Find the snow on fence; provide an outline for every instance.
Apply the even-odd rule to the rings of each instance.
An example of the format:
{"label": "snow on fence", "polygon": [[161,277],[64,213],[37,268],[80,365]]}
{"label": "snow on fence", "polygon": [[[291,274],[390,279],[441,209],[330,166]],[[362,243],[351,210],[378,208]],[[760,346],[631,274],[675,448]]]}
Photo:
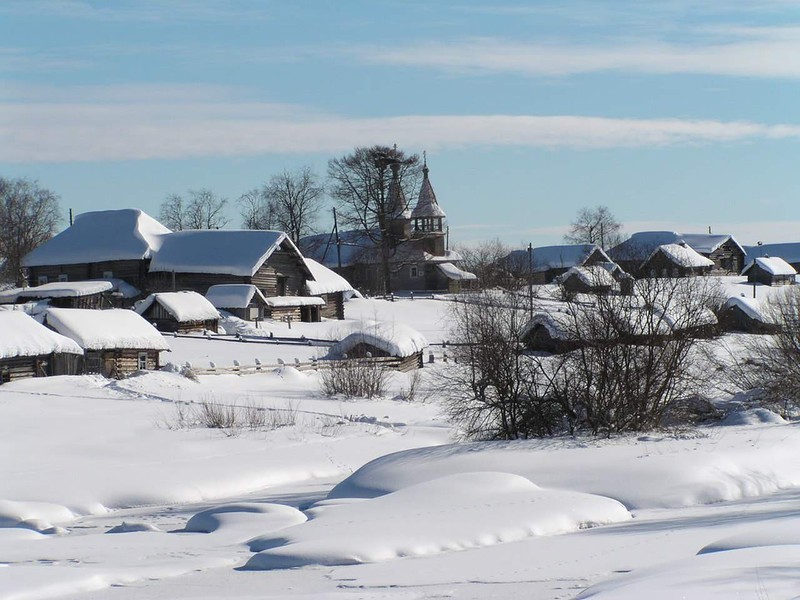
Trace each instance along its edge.
{"label": "snow on fence", "polygon": [[[307,361],[301,361],[296,358],[292,361],[285,361],[279,358],[276,364],[264,364],[257,358],[253,364],[242,364],[237,360],[233,360],[233,365],[221,366],[211,361],[208,367],[202,367],[188,362],[183,365],[197,375],[219,375],[226,374],[247,375],[261,373],[289,366],[301,371],[319,370],[332,368],[344,362],[355,361],[377,365],[381,365],[388,369],[403,371],[411,370],[407,358],[389,357],[368,357],[337,360],[323,359],[314,359]],[[413,368],[417,367],[416,361]]]}

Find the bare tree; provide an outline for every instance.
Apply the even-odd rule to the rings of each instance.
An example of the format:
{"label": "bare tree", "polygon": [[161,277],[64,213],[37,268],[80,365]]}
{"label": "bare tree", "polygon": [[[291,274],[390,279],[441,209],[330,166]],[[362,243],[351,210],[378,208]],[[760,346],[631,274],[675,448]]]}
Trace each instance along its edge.
{"label": "bare tree", "polygon": [[318,183],[317,177],[309,167],[304,167],[294,172],[286,171],[272,177],[264,189],[263,195],[267,205],[275,207],[276,218],[279,228],[288,234],[293,241],[297,244],[302,236],[311,232],[322,204],[324,187]]}
{"label": "bare tree", "polygon": [[[586,298],[568,300],[555,309],[551,304],[542,320],[529,319],[525,298],[515,294],[481,294],[470,304],[455,304],[452,315],[457,365],[444,372],[442,391],[448,401],[450,415],[468,437],[510,439],[584,430],[597,435],[647,430],[660,426],[669,407],[700,392],[705,374],[699,371],[690,358],[698,336],[716,321],[709,308],[720,302],[717,287],[709,278],[640,280],[633,296],[598,296],[591,301]],[[560,353],[529,352],[524,348],[537,323],[545,322],[550,336],[560,341]]]}
{"label": "bare tree", "polygon": [[482,241],[474,245],[459,245],[455,249],[462,257],[461,268],[476,275],[478,282],[482,289],[489,289],[495,287],[507,285],[507,274],[508,270],[505,265],[505,258],[510,254],[510,249],[497,239]]}
{"label": "bare tree", "polygon": [[621,225],[613,215],[608,207],[600,205],[593,208],[581,208],[576,217],[571,223],[569,231],[564,237],[565,243],[578,244],[597,244],[605,249],[615,246],[622,241],[621,232]]}
{"label": "bare tree", "polygon": [[219,197],[208,189],[201,189],[188,191],[188,203],[179,194],[171,194],[161,203],[159,218],[164,225],[175,231],[187,229],[219,229],[225,226],[229,221],[224,212],[227,204],[227,199]]}
{"label": "bare tree", "polygon": [[403,233],[392,228],[396,218],[408,208],[408,198],[412,198],[417,185],[419,173],[419,155],[407,155],[401,150],[378,145],[370,147],[359,147],[348,155],[330,160],[328,164],[329,194],[340,206],[343,223],[362,232],[379,249],[384,293],[392,292],[390,260],[405,239]]}
{"label": "bare tree", "polygon": [[10,179],[0,178],[0,264],[0,281],[22,283],[22,259],[26,254],[52,237],[61,218],[57,195],[52,191],[39,187],[38,182],[25,179]]}
{"label": "bare tree", "polygon": [[264,188],[254,188],[241,195],[237,202],[240,208],[240,212],[242,219],[242,227],[246,229],[265,230],[272,230],[278,228],[277,215],[277,209],[274,203],[269,202],[265,197]]}

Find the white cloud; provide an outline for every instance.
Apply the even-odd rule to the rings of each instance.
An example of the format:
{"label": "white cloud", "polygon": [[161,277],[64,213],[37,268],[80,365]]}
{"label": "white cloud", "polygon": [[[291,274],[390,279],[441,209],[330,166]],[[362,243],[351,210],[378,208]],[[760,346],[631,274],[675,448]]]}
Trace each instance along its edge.
{"label": "white cloud", "polygon": [[358,145],[395,142],[403,146],[437,149],[485,146],[491,147],[572,148],[583,149],[721,143],[800,137],[800,125],[707,120],[606,118],[574,115],[552,116],[520,115],[408,115],[365,118],[331,115],[289,105],[237,100],[236,90],[203,86],[129,86],[82,88],[54,93],[43,87],[28,87],[0,95],[0,161],[19,163],[121,160],[140,159],[170,159],[217,156],[241,156],[286,153],[340,152]]}
{"label": "white cloud", "polygon": [[697,74],[768,78],[800,78],[800,30],[796,27],[737,28],[729,27],[705,31],[701,38],[681,44],[655,41],[607,44],[522,43],[490,38],[482,38],[445,42],[422,42],[390,47],[372,47],[356,49],[354,53],[364,63],[425,67],[455,73],[505,73],[536,76],[566,76],[586,73],[611,71],[662,74]]}

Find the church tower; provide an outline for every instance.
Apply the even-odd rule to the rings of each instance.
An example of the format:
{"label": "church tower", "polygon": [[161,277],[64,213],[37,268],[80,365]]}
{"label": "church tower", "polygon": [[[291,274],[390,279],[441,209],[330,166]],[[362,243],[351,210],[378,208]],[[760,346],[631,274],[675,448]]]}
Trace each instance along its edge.
{"label": "church tower", "polygon": [[387,228],[389,233],[397,243],[409,239],[411,232],[411,216],[406,199],[405,195],[399,180],[399,174],[400,166],[399,162],[395,161],[390,166],[392,173],[392,178],[389,185],[387,205],[388,207],[387,215],[388,219]]}
{"label": "church tower", "polygon": [[423,180],[417,203],[410,216],[413,222],[411,235],[415,239],[420,239],[425,251],[435,256],[443,256],[445,252],[445,240],[446,232],[445,223],[446,215],[438,202],[429,178],[429,169],[427,165],[427,158],[424,152]]}

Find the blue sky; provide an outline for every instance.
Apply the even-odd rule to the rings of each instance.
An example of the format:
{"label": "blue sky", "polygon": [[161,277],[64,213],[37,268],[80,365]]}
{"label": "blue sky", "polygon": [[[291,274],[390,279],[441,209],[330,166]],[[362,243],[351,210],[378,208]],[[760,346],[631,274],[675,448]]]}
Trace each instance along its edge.
{"label": "blue sky", "polygon": [[155,1],[5,0],[0,3],[0,176],[33,178],[61,195],[63,207],[80,211],[138,206],[155,216],[165,195],[206,187],[231,200],[231,225],[239,223],[234,199],[281,170],[310,165],[322,176],[328,160],[361,145],[396,143],[407,152],[428,152],[432,182],[450,223],[454,244],[498,237],[511,245],[558,243],[575,213],[583,206],[608,205],[629,233],[643,229],[730,232],[745,243],[800,240],[800,101],[800,2],[787,0],[620,2],[576,1],[529,2],[411,1]]}

